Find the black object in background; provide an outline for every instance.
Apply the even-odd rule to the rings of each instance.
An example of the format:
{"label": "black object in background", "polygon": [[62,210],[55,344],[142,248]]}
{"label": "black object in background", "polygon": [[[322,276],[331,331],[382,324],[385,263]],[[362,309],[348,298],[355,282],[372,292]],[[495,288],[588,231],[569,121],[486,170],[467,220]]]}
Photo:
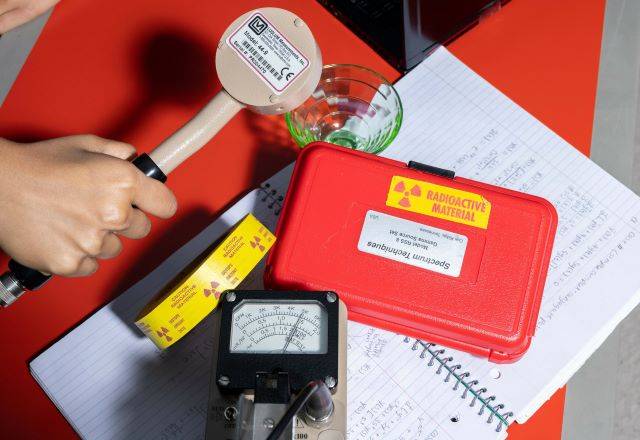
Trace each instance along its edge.
{"label": "black object in background", "polygon": [[401,71],[407,71],[415,66],[440,44],[445,44],[478,22],[479,17],[485,12],[506,4],[509,0],[317,0],[339,19],[344,22],[386,59],[391,64]]}

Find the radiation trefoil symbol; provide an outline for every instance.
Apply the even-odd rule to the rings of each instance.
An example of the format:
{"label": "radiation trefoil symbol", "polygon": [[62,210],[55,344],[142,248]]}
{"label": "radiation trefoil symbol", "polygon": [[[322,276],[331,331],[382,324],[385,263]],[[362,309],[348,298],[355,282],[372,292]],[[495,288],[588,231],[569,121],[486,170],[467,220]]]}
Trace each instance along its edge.
{"label": "radiation trefoil symbol", "polygon": [[213,281],[209,284],[211,285],[211,289],[204,289],[204,296],[207,297],[211,296],[213,293],[213,295],[215,299],[219,299],[222,292],[217,288],[221,285],[217,282]]}
{"label": "radiation trefoil symbol", "polygon": [[255,249],[256,247],[260,249],[261,253],[265,251],[265,246],[261,244],[261,238],[257,236],[254,236],[252,241],[251,239],[250,242],[251,247]]}
{"label": "radiation trefoil symbol", "polygon": [[156,330],[158,337],[163,338],[163,337],[166,338],[167,342],[171,342],[172,340],[172,338],[168,335],[169,331],[167,328],[163,327],[161,327],[161,330]]}
{"label": "radiation trefoil symbol", "polygon": [[411,197],[417,197],[421,196],[421,191],[420,187],[415,183],[412,188],[408,189],[404,182],[400,180],[394,188],[394,192],[398,192],[403,194],[403,196],[398,202],[399,205],[406,208],[411,207]]}

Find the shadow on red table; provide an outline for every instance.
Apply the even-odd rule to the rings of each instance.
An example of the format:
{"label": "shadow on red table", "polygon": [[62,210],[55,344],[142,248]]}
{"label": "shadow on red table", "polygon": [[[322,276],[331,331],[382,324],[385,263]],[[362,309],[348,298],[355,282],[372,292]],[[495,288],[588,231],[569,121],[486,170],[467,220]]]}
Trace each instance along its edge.
{"label": "shadow on red table", "polygon": [[134,53],[134,59],[138,64],[138,80],[142,89],[141,98],[115,118],[103,131],[107,137],[114,139],[128,139],[149,113],[150,108],[160,104],[170,104],[184,106],[190,108],[200,108],[221,88],[215,72],[215,46],[180,28],[160,28],[142,38],[138,48]]}

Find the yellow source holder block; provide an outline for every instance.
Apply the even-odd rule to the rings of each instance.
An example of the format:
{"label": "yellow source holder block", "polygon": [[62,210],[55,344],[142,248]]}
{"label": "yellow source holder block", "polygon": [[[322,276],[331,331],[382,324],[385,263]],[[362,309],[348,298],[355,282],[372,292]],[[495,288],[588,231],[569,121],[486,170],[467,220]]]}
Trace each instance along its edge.
{"label": "yellow source holder block", "polygon": [[161,291],[159,295],[140,312],[135,323],[160,349],[165,349],[180,339],[192,329],[216,307],[221,294],[226,290],[235,288],[256,266],[275,242],[275,236],[250,213],[234,227],[234,228],[197,267],[191,268],[189,273],[180,275]]}

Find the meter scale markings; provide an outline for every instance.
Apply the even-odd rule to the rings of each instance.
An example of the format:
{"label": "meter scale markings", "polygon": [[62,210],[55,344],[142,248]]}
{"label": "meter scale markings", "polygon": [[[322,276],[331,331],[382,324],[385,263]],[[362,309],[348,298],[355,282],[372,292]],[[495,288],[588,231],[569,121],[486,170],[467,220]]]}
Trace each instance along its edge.
{"label": "meter scale markings", "polygon": [[283,354],[306,353],[326,353],[327,345],[327,319],[326,312],[321,304],[314,302],[299,302],[291,303],[269,302],[255,302],[245,301],[235,308],[232,317],[230,348],[231,353],[279,353]]}

